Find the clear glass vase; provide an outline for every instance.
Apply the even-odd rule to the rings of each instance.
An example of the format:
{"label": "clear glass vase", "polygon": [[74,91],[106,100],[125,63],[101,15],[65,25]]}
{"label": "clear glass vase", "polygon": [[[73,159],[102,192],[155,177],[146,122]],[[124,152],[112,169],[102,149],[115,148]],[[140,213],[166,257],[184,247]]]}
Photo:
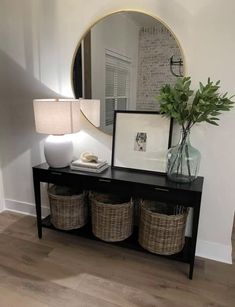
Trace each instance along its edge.
{"label": "clear glass vase", "polygon": [[176,146],[169,149],[167,155],[167,175],[169,179],[176,182],[187,183],[191,182],[197,178],[200,163],[201,155],[199,151],[190,144],[189,135],[190,137],[190,132],[186,130],[181,132],[181,136],[179,142]]}

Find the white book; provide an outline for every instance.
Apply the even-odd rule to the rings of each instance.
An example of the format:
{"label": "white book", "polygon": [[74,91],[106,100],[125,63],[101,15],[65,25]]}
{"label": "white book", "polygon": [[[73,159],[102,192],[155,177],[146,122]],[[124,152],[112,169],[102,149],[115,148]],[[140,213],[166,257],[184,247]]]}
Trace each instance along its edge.
{"label": "white book", "polygon": [[74,161],[71,164],[72,166],[81,167],[91,168],[96,169],[100,168],[105,165],[107,164],[107,162],[103,160],[99,160],[96,162],[85,162],[79,159]]}
{"label": "white book", "polygon": [[106,163],[106,164],[98,168],[94,168],[81,166],[76,166],[71,164],[70,167],[71,170],[78,171],[83,171],[87,172],[100,173],[102,172],[110,166]]}

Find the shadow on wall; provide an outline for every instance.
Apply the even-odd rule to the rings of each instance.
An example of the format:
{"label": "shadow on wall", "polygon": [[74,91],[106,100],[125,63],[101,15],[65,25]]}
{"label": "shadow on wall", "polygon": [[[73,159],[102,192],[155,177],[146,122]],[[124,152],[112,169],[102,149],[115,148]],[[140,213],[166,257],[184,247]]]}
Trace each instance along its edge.
{"label": "shadow on wall", "polygon": [[41,83],[8,56],[4,52],[0,51],[0,103],[0,152],[1,164],[3,168],[25,152],[29,150],[31,151],[31,164],[34,165],[41,162],[39,143],[45,136],[36,133],[35,129],[33,109],[33,98],[58,97],[58,94],[53,91]]}

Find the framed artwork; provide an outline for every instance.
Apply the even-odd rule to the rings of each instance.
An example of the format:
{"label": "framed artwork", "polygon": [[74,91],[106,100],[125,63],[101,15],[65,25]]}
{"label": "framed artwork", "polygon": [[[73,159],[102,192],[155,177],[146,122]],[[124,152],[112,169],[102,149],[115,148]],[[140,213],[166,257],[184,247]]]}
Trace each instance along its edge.
{"label": "framed artwork", "polygon": [[114,118],[114,123],[111,166],[117,168],[123,168],[150,171],[161,173],[165,173],[166,167],[166,159],[167,151],[171,144],[172,126],[172,120],[162,117],[162,115],[157,112],[127,111],[115,111]]}

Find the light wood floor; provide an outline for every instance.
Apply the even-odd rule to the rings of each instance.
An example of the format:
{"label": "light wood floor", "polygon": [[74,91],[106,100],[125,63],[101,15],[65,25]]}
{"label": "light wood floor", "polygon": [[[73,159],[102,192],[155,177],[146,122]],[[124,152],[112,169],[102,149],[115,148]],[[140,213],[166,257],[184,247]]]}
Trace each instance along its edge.
{"label": "light wood floor", "polygon": [[196,260],[194,280],[190,281],[187,277],[188,265],[168,260],[149,254],[144,254],[65,234],[43,228],[43,239],[39,240],[36,235],[36,225],[34,217],[5,212],[0,215],[0,307],[43,307],[47,306],[66,307],[74,306],[85,307],[96,306],[107,307],[130,306],[156,307],[167,306],[171,307],[178,306],[182,307],[189,306],[235,306],[235,266],[200,259]]}

